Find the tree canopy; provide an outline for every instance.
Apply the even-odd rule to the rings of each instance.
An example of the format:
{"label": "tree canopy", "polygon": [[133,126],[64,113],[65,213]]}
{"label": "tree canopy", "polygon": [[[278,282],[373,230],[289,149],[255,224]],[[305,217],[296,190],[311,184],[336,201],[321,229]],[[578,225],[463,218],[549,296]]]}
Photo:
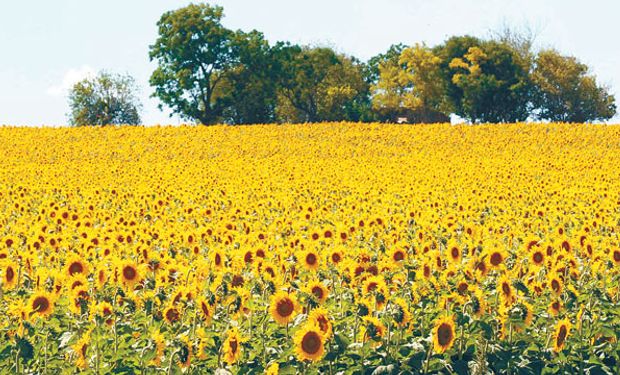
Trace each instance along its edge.
{"label": "tree canopy", "polygon": [[158,65],[149,80],[155,91],[153,95],[182,118],[204,124],[226,123],[239,124],[278,122],[360,121],[393,121],[404,116],[408,122],[444,122],[454,113],[472,123],[506,123],[531,119],[557,121],[583,122],[607,120],[616,114],[615,99],[607,87],[600,86],[587,67],[572,57],[546,50],[538,52],[534,49],[532,34],[522,34],[506,28],[487,40],[471,36],[453,36],[437,46],[395,44],[365,62],[323,46],[300,46],[286,42],[277,42],[271,45],[259,31],[230,30],[222,24],[223,7],[205,4],[193,4],[163,14],[158,23],[159,36],[150,49],[150,57]]}
{"label": "tree canopy", "polygon": [[135,125],[140,123],[140,113],[141,105],[137,97],[137,87],[133,78],[128,75],[114,74],[106,72],[100,72],[96,77],[84,79],[73,86],[69,94],[70,117],[69,122],[75,126],[100,125],[111,125],[124,124]]}

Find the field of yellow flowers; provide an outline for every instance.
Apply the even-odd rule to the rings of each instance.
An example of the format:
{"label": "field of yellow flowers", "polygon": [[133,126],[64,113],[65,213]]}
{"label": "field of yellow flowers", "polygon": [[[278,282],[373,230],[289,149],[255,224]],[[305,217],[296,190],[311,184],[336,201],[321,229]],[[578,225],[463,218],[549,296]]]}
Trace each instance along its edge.
{"label": "field of yellow flowers", "polygon": [[561,373],[620,374],[620,127],[564,124],[458,126],[442,125],[315,124],[200,127],[0,128],[0,373],[70,374],[75,372],[141,374],[176,373],[309,374],[505,373],[518,374]]}

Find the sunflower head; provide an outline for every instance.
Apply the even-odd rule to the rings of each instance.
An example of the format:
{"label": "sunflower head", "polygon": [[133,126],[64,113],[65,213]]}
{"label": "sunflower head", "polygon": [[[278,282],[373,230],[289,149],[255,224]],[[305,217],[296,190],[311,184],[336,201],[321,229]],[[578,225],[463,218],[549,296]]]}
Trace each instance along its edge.
{"label": "sunflower head", "polygon": [[556,324],[555,331],[553,338],[553,346],[554,344],[553,350],[557,353],[561,352],[564,347],[571,330],[572,326],[569,320],[566,318],[561,320]]}
{"label": "sunflower head", "polygon": [[306,360],[311,361],[319,361],[323,356],[325,352],[324,345],[325,338],[320,327],[310,321],[297,331],[294,337],[295,352],[298,359],[302,361]]}
{"label": "sunflower head", "polygon": [[269,310],[271,315],[276,322],[281,325],[286,325],[293,320],[297,313],[300,309],[300,307],[295,296],[284,292],[278,292],[271,297],[271,302]]}
{"label": "sunflower head", "polygon": [[49,293],[44,291],[40,291],[33,294],[29,300],[29,305],[30,315],[36,317],[46,317],[50,315],[53,311],[54,305],[54,301],[53,296]]}
{"label": "sunflower head", "polygon": [[446,316],[436,320],[433,330],[433,339],[434,351],[437,353],[443,353],[447,350],[451,348],[455,340],[455,325],[453,316]]}

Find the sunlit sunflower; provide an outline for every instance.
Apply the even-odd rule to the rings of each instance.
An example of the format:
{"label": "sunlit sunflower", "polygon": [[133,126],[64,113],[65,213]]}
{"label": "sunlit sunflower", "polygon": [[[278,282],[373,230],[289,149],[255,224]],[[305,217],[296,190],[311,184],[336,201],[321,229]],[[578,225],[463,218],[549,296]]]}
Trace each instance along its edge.
{"label": "sunlit sunflower", "polygon": [[434,353],[443,353],[447,350],[451,348],[455,340],[455,325],[453,316],[446,316],[436,320],[433,330],[433,337]]}
{"label": "sunlit sunflower", "polygon": [[561,320],[556,324],[555,331],[553,338],[553,350],[557,353],[561,352],[565,345],[567,339],[570,334],[570,331],[572,326],[568,319],[566,318]]}
{"label": "sunlit sunflower", "polygon": [[279,291],[271,297],[271,302],[269,310],[271,315],[276,322],[281,325],[286,325],[293,320],[300,308],[296,299],[294,295]]}
{"label": "sunlit sunflower", "polygon": [[406,327],[410,323],[411,319],[411,314],[407,302],[402,298],[395,298],[394,301],[394,305],[392,313],[392,316],[397,326],[402,327]]}
{"label": "sunlit sunflower", "polygon": [[74,345],[70,346],[77,356],[76,361],[76,366],[81,369],[84,369],[88,367],[87,351],[89,347],[91,339],[90,336],[90,332],[86,332]]}
{"label": "sunlit sunflower", "polygon": [[120,273],[121,279],[123,286],[127,287],[127,288],[131,289],[137,284],[141,282],[142,276],[139,268],[135,262],[129,260],[122,262],[121,261],[118,271]]}
{"label": "sunlit sunflower", "polygon": [[548,311],[552,316],[557,316],[560,312],[562,308],[562,304],[560,300],[559,299],[555,299],[557,300],[554,300],[549,304]]}
{"label": "sunlit sunflower", "polygon": [[387,330],[385,325],[382,321],[375,317],[371,316],[365,316],[362,320],[363,328],[361,332],[362,337],[364,341],[370,340],[375,342],[377,345],[381,343],[381,340],[384,336]]}
{"label": "sunlit sunflower", "polygon": [[46,317],[50,315],[53,311],[54,305],[54,301],[53,297],[50,293],[43,291],[39,291],[32,295],[29,300],[29,307],[32,315],[40,317]]}
{"label": "sunlit sunflower", "polygon": [[301,361],[307,360],[312,361],[318,361],[324,356],[324,341],[325,339],[321,329],[316,324],[307,323],[297,331],[294,337],[294,342],[296,357]]}
{"label": "sunlit sunflower", "polygon": [[330,338],[333,333],[333,327],[327,311],[327,310],[322,307],[312,309],[308,317],[308,321],[312,322],[318,326],[322,332],[325,338]]}
{"label": "sunlit sunflower", "polygon": [[447,253],[449,261],[454,263],[458,263],[461,261],[462,257],[462,250],[458,243],[454,240],[450,240],[446,246]]}
{"label": "sunlit sunflower", "polygon": [[12,262],[7,262],[3,267],[2,284],[2,288],[6,290],[11,290],[17,285],[18,275],[19,269],[16,263]]}
{"label": "sunlit sunflower", "polygon": [[151,336],[152,340],[155,345],[156,352],[154,357],[153,362],[156,366],[161,364],[161,360],[164,354],[166,343],[164,335],[159,331],[154,331]]}
{"label": "sunlit sunflower", "polygon": [[499,269],[504,263],[508,255],[506,251],[498,247],[496,247],[500,245],[496,245],[493,249],[488,252],[488,265],[489,265],[491,269]]}
{"label": "sunlit sunflower", "polygon": [[401,248],[396,248],[392,250],[390,257],[391,261],[397,264],[399,264],[406,260],[407,254],[407,252]]}
{"label": "sunlit sunflower", "polygon": [[300,254],[300,260],[303,266],[307,269],[313,271],[317,271],[320,266],[320,260],[319,255],[317,251],[313,249],[308,250]]}
{"label": "sunlit sunflower", "polygon": [[496,288],[501,300],[503,304],[508,306],[512,304],[515,300],[516,296],[515,291],[508,276],[504,274],[498,279]]}
{"label": "sunlit sunflower", "polygon": [[114,313],[113,307],[110,303],[103,301],[98,303],[95,310],[96,312],[96,316],[102,319],[105,324],[109,326],[112,326],[114,322],[114,317],[113,313]]}
{"label": "sunlit sunflower", "polygon": [[77,255],[72,255],[67,259],[66,268],[66,274],[69,276],[73,276],[77,274],[81,274],[87,276],[89,272],[87,263]]}
{"label": "sunlit sunflower", "polygon": [[240,336],[239,330],[235,327],[227,331],[226,339],[223,344],[222,348],[223,352],[223,358],[226,363],[231,364],[235,363],[239,360],[241,356],[242,350],[241,346],[245,339]]}
{"label": "sunlit sunflower", "polygon": [[208,324],[211,320],[213,316],[214,310],[213,308],[204,297],[200,297],[196,300],[196,304],[198,312],[199,317]]}
{"label": "sunlit sunflower", "polygon": [[620,249],[615,249],[611,251],[610,256],[611,254],[611,259],[615,265],[620,265]]}
{"label": "sunlit sunflower", "polygon": [[307,292],[315,297],[319,304],[323,304],[327,300],[329,293],[328,289],[324,284],[317,280],[316,280],[309,283],[307,287]]}
{"label": "sunlit sunflower", "polygon": [[164,309],[163,316],[165,320],[168,324],[173,324],[179,321],[181,317],[180,313],[177,307],[173,305],[170,305]]}
{"label": "sunlit sunflower", "polygon": [[478,318],[482,317],[485,313],[487,309],[487,304],[486,300],[482,291],[479,287],[475,287],[473,291],[470,295],[470,304],[472,311],[473,315]]}

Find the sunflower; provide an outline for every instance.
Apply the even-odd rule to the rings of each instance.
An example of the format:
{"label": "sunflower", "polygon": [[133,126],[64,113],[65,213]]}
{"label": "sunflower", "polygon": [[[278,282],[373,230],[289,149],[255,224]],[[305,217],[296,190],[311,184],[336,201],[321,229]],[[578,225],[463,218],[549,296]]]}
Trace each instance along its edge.
{"label": "sunflower", "polygon": [[615,265],[620,265],[620,249],[613,249],[615,250],[611,251],[611,259]]}
{"label": "sunflower", "polygon": [[207,325],[210,322],[214,312],[212,307],[204,297],[199,297],[196,302],[196,303],[200,318],[202,318],[206,323]]}
{"label": "sunflower", "polygon": [[174,305],[170,305],[164,309],[163,316],[166,322],[171,325],[179,321],[181,316],[179,311]]}
{"label": "sunflower", "polygon": [[488,253],[488,263],[491,269],[499,269],[505,261],[508,256],[507,252],[496,247],[498,245],[496,245],[494,249],[490,250]]}
{"label": "sunflower", "polygon": [[50,315],[53,311],[54,305],[54,301],[52,296],[49,292],[41,291],[34,294],[30,297],[29,304],[30,314],[35,315],[39,317],[46,317]]}
{"label": "sunflower", "polygon": [[13,289],[17,285],[18,265],[13,262],[9,262],[3,267],[4,269],[2,280],[3,281],[2,285],[4,289],[9,290]]}
{"label": "sunflower", "polygon": [[482,291],[479,287],[476,286],[470,296],[470,301],[473,315],[479,318],[483,316],[486,311],[487,307],[487,303]]}
{"label": "sunflower", "polygon": [[313,309],[310,313],[308,317],[308,321],[314,324],[319,327],[322,332],[324,337],[327,338],[331,337],[333,333],[333,327],[328,314],[327,310],[322,307],[318,307],[320,308]]}
{"label": "sunflower", "polygon": [[501,299],[504,305],[509,306],[513,303],[516,297],[514,289],[511,283],[509,278],[505,274],[497,280],[497,289]]}
{"label": "sunflower", "polygon": [[160,331],[154,331],[151,336],[152,341],[155,345],[156,352],[155,356],[152,361],[155,365],[159,366],[161,364],[161,360],[164,354],[165,349],[166,345],[165,339],[163,335]]}
{"label": "sunflower", "polygon": [[406,251],[400,248],[395,248],[392,252],[390,257],[391,261],[397,264],[399,264],[406,260],[407,255]]}
{"label": "sunflower", "polygon": [[86,276],[89,273],[87,263],[82,259],[78,256],[74,255],[69,257],[66,264],[66,274],[71,277],[77,274],[81,274]]}
{"label": "sunflower", "polygon": [[113,311],[114,313],[113,306],[109,303],[104,301],[99,303],[98,303],[95,309],[96,313],[96,316],[100,318],[104,321],[106,325],[111,326],[112,326],[114,322]]}
{"label": "sunflower", "polygon": [[555,331],[553,338],[553,342],[554,346],[553,348],[554,352],[558,353],[562,351],[568,337],[570,333],[571,328],[571,324],[567,318],[558,321],[556,326]]}
{"label": "sunflower", "polygon": [[329,256],[329,261],[335,265],[337,265],[344,259],[342,251],[341,251],[337,249],[335,250],[333,250]]}
{"label": "sunflower", "polygon": [[127,260],[121,263],[118,269],[121,276],[122,283],[124,287],[131,289],[142,280],[142,276],[139,268],[134,261]]}
{"label": "sunflower", "polygon": [[329,293],[328,289],[321,282],[317,280],[310,282],[306,289],[307,289],[307,292],[315,297],[319,304],[322,304],[327,300]]}
{"label": "sunflower", "polygon": [[278,292],[271,297],[270,312],[271,315],[276,322],[281,325],[286,325],[293,320],[300,308],[296,299],[294,295],[290,295],[284,292]]}
{"label": "sunflower", "polygon": [[87,351],[89,346],[90,340],[90,332],[86,332],[78,341],[78,342],[71,346],[72,350],[77,354],[76,365],[79,369],[84,369],[88,367]]}
{"label": "sunflower", "polygon": [[549,304],[548,312],[553,316],[557,316],[559,314],[562,307],[562,304],[560,300],[558,299],[554,300]]}
{"label": "sunflower", "polygon": [[392,316],[394,320],[399,327],[404,327],[408,325],[411,320],[411,314],[409,310],[408,306],[406,302],[403,298],[396,298],[394,301],[394,307],[393,311]]}
{"label": "sunflower", "polygon": [[361,333],[364,341],[369,340],[369,339],[379,344],[382,338],[385,334],[387,330],[383,322],[381,322],[378,318],[371,316],[365,316],[362,321],[363,321],[363,328]]}
{"label": "sunflower", "polygon": [[443,353],[447,350],[451,348],[455,340],[455,325],[453,316],[446,316],[436,320],[433,330],[433,339],[434,351],[437,353]]}
{"label": "sunflower", "polygon": [[305,268],[312,271],[317,271],[319,268],[320,264],[320,260],[319,255],[317,251],[313,249],[311,249],[301,253],[300,258],[302,259],[300,259]]}
{"label": "sunflower", "polygon": [[238,361],[241,356],[241,344],[246,340],[240,336],[238,329],[234,327],[227,332],[227,337],[222,346],[224,354],[224,361],[230,365]]}
{"label": "sunflower", "polygon": [[455,263],[459,263],[461,261],[462,257],[462,251],[461,249],[455,240],[450,240],[446,246],[448,254],[448,258],[451,262]]}
{"label": "sunflower", "polygon": [[548,276],[548,284],[551,289],[551,290],[556,296],[561,294],[563,290],[563,283],[560,277],[555,273],[550,273]]}
{"label": "sunflower", "polygon": [[544,265],[545,259],[545,253],[538,247],[534,247],[530,253],[529,258],[530,262],[536,267],[541,267]]}
{"label": "sunflower", "polygon": [[297,358],[301,361],[307,360],[312,361],[318,361],[324,356],[324,342],[325,338],[321,329],[316,325],[311,323],[307,323],[295,333],[294,340],[295,351]]}

